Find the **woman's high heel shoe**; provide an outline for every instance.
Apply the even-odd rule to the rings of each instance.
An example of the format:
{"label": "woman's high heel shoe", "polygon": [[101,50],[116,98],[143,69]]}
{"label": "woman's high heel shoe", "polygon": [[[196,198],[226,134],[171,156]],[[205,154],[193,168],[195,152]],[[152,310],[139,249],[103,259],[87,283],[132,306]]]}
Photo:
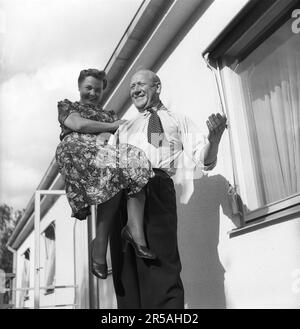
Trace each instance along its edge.
{"label": "woman's high heel shoe", "polygon": [[156,257],[155,253],[150,250],[145,246],[140,245],[135,242],[132,235],[129,230],[128,226],[126,226],[122,229],[121,234],[121,235],[123,243],[123,251],[124,253],[127,249],[128,245],[129,242],[132,245],[135,251],[136,256],[140,258],[153,259],[157,258]]}
{"label": "woman's high heel shoe", "polygon": [[94,239],[91,243],[91,261],[92,273],[97,277],[101,279],[106,279],[108,274],[108,270],[107,263],[101,264],[100,264],[93,260],[92,254],[94,247]]}

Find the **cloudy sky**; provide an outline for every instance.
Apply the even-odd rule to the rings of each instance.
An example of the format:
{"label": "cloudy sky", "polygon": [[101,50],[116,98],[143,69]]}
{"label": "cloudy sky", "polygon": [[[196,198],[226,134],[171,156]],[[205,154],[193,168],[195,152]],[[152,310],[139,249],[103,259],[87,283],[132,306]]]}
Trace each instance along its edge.
{"label": "cloudy sky", "polygon": [[21,209],[26,207],[29,200],[44,174],[54,156],[56,147],[59,141],[59,128],[57,120],[57,101],[66,98],[73,100],[78,100],[77,79],[79,71],[84,68],[104,68],[113,51],[142,1],[138,0],[0,0],[0,203],[4,202],[16,209]]}

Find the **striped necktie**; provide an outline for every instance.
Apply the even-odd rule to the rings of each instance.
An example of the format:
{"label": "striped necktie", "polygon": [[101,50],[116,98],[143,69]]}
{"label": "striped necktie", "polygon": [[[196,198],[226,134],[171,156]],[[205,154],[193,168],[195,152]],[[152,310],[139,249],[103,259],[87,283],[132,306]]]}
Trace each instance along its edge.
{"label": "striped necktie", "polygon": [[149,143],[158,148],[162,146],[163,134],[164,132],[162,124],[160,118],[157,113],[157,110],[162,107],[162,106],[161,102],[157,107],[158,108],[152,107],[145,109],[151,113],[149,118],[147,136],[148,140],[148,144]]}

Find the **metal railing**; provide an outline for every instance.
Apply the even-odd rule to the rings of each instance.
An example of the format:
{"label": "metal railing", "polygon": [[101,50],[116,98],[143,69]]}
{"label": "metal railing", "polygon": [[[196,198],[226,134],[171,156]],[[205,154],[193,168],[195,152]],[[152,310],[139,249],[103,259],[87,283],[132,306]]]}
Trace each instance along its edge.
{"label": "metal railing", "polygon": [[[68,307],[71,306],[75,308],[81,306],[77,303],[78,297],[78,287],[76,273],[76,224],[78,220],[74,218],[73,233],[73,245],[74,279],[74,284],[70,285],[58,285],[40,286],[40,272],[42,268],[40,262],[40,241],[41,231],[40,227],[41,215],[41,196],[46,195],[65,195],[65,190],[37,190],[35,193],[34,222],[34,287],[10,288],[5,289],[5,292],[30,291],[34,291],[34,306],[18,307],[15,305],[10,305],[14,308],[25,308],[32,309],[64,307]],[[70,288],[74,288],[74,303],[46,305],[41,305],[40,300],[40,290],[57,289],[68,289]],[[90,273],[89,278],[89,300],[90,308],[99,308],[98,282],[97,278]],[[88,222],[88,236],[94,237],[96,233],[95,231],[96,225],[96,206],[91,206],[91,215]]]}
{"label": "metal railing", "polygon": [[[40,290],[57,289],[61,289],[74,288],[76,292],[77,285],[60,285],[56,286],[52,285],[50,286],[40,287]],[[73,306],[73,307],[80,306],[80,305],[75,303],[72,303],[68,304],[59,304],[43,305],[41,306],[40,304],[39,308],[43,308],[60,307],[64,307]],[[11,292],[16,291],[14,292],[21,291],[31,291],[35,289],[34,287],[27,287],[25,288],[8,288],[2,289],[6,292]],[[13,308],[25,308],[30,309],[35,308],[37,307],[17,307],[13,304],[10,304],[10,307]],[[74,299],[75,299],[76,302],[76,296]]]}

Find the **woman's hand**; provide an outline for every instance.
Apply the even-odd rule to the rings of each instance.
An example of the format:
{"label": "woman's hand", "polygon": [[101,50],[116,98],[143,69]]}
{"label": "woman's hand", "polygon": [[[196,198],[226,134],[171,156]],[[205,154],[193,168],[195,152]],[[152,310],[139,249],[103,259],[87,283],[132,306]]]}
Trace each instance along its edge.
{"label": "woman's hand", "polygon": [[106,145],[113,134],[109,132],[105,132],[98,134],[96,140],[96,144],[99,145]]}

